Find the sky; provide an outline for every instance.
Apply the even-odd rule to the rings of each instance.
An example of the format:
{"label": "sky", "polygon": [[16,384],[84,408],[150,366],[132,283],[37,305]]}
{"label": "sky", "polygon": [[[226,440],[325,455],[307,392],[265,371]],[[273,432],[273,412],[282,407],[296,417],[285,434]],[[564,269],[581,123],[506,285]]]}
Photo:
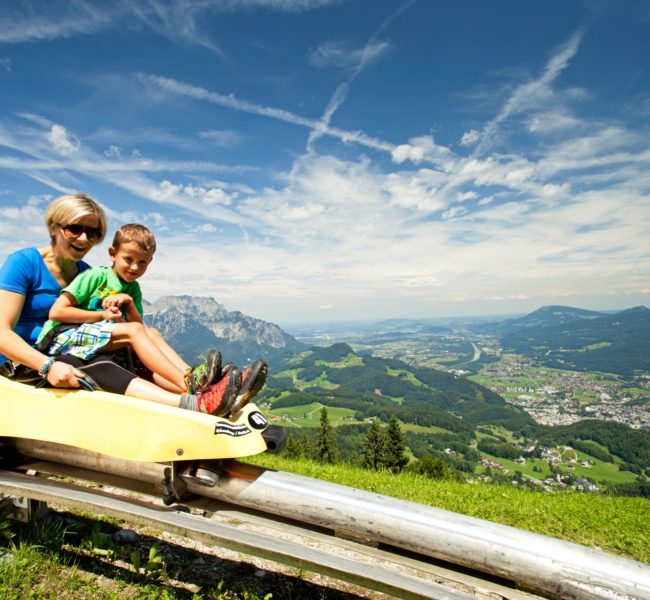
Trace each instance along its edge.
{"label": "sky", "polygon": [[227,308],[275,323],[520,314],[554,304],[598,310],[617,310],[650,303],[650,4],[644,0],[271,0],[0,0],[0,261],[17,249],[48,244],[43,215],[46,203],[61,194],[82,191],[99,200],[109,215],[109,238],[87,256],[91,264],[107,264],[111,233],[122,224],[139,221],[151,227],[159,243],[155,258],[140,282],[146,299],[183,294],[213,297]]}

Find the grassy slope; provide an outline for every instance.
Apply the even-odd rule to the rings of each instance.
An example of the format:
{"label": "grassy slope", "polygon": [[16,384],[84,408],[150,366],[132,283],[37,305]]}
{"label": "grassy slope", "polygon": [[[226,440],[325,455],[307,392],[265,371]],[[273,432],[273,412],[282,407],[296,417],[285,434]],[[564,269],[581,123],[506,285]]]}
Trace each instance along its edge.
{"label": "grassy slope", "polygon": [[280,456],[262,454],[245,460],[271,468],[328,481],[448,510],[566,540],[645,562],[650,564],[650,499],[613,497],[590,494],[567,492],[556,494],[541,493],[509,487],[439,481],[409,473],[395,475],[384,472],[374,472],[344,465],[322,465],[306,460],[289,460]]}
{"label": "grassy slope", "polygon": [[[628,471],[620,471],[618,463],[622,462],[614,456],[610,463],[601,461],[580,452],[580,461],[590,458],[594,464],[590,467],[581,467],[579,463],[570,469],[576,477],[590,478],[600,484],[604,482],[615,484],[635,482],[636,475]],[[316,401],[310,404],[274,409],[271,400],[271,409],[265,411],[267,416],[278,417],[289,416],[293,420],[281,422],[283,426],[292,428],[317,427],[320,421],[320,410],[324,405]],[[302,361],[310,355],[312,351],[306,351],[288,361],[295,368],[278,373],[279,375],[289,377],[295,387],[301,390],[311,387],[320,387],[324,389],[334,389],[338,386],[329,381],[325,372],[310,382],[301,380]],[[491,458],[512,473],[519,470],[526,476],[541,480],[552,475],[547,461],[530,459],[523,465],[504,458],[492,456],[485,452],[481,453]],[[332,406],[326,406],[330,422],[335,425],[359,423],[354,417],[356,411]],[[336,369],[363,365],[363,358],[353,353],[332,361],[316,360],[315,364],[332,369]],[[500,381],[505,388],[506,384],[526,386],[530,385],[532,379],[522,376],[521,380],[498,380],[494,378],[477,375],[467,379],[488,386]],[[394,377],[402,376],[418,387],[424,386],[408,368],[396,369],[386,366],[386,373]],[[402,431],[415,431],[423,433],[451,433],[436,426],[426,427],[401,422]],[[573,371],[562,371],[545,367],[533,367],[530,372],[537,375],[550,371],[573,374]],[[487,426],[508,438],[513,442],[511,432],[497,426]],[[582,377],[599,381],[603,379],[599,373],[581,373]],[[503,397],[516,397],[520,392],[502,393]],[[477,439],[485,436],[482,432],[476,432]],[[475,473],[482,473],[485,469],[479,466]],[[564,470],[569,470],[567,465],[559,465]],[[606,376],[606,380],[611,383],[611,376]],[[392,398],[400,403],[402,399]],[[533,471],[534,466],[538,467],[538,471]],[[617,382],[619,377],[613,376]],[[590,398],[586,403],[594,401]]]}

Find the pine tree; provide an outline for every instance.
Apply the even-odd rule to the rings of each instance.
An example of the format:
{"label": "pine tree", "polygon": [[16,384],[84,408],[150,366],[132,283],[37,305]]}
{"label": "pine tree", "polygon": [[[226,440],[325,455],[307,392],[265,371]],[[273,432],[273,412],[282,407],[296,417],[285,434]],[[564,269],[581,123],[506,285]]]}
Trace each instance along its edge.
{"label": "pine tree", "polygon": [[303,458],[309,455],[309,448],[308,441],[304,435],[299,435],[291,432],[288,437],[286,444],[283,450],[283,456],[293,459]]}
{"label": "pine tree", "polygon": [[399,422],[394,415],[390,420],[385,436],[385,466],[394,473],[401,472],[408,463],[409,459],[405,452],[406,446]]}
{"label": "pine tree", "polygon": [[384,468],[385,462],[386,437],[377,420],[373,419],[372,424],[365,438],[363,449],[363,466],[368,469],[377,470]]}
{"label": "pine tree", "polygon": [[322,407],[320,415],[320,426],[317,441],[317,462],[333,464],[337,462],[339,456],[335,433],[329,421],[326,407]]}

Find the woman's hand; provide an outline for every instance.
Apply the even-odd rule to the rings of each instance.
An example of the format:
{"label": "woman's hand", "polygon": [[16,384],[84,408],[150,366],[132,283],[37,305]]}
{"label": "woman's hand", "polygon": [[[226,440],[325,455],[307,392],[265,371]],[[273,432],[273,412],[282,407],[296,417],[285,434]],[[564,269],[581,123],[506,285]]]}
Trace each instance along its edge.
{"label": "woman's hand", "polygon": [[85,377],[83,373],[71,365],[57,361],[56,360],[51,366],[47,374],[47,380],[52,386],[65,388],[74,387],[80,387],[80,385],[76,378],[79,377]]}

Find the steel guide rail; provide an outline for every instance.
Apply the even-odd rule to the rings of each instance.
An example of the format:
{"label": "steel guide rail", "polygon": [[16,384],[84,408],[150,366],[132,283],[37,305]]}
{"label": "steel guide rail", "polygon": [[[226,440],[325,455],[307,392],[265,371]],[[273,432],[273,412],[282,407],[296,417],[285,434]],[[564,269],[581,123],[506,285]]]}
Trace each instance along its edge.
{"label": "steel guide rail", "polygon": [[[262,558],[299,569],[315,572],[350,583],[406,599],[421,600],[473,600],[478,596],[461,589],[453,589],[426,579],[404,574],[349,557],[337,555],[336,551],[318,549],[267,534],[250,531],[200,516],[121,496],[116,496],[96,489],[0,470],[0,493],[32,499],[80,510],[88,510],[136,524],[157,528],[194,540]],[[538,598],[514,591],[506,596],[492,590],[499,587],[488,584],[475,591],[483,597],[500,598]],[[341,549],[353,544],[343,541]],[[471,585],[461,584],[469,589]]]}
{"label": "steel guide rail", "polygon": [[[551,598],[573,598],[583,600],[610,598],[618,600],[650,599],[650,566],[642,563],[564,541],[456,513],[306,477],[264,469],[236,461],[225,461],[225,476],[220,476],[211,488],[189,482],[187,489],[191,493],[236,504],[245,507],[358,536],[503,578],[526,590]],[[155,483],[161,482],[164,465],[121,460],[65,446],[14,438],[12,442],[23,455]]]}

